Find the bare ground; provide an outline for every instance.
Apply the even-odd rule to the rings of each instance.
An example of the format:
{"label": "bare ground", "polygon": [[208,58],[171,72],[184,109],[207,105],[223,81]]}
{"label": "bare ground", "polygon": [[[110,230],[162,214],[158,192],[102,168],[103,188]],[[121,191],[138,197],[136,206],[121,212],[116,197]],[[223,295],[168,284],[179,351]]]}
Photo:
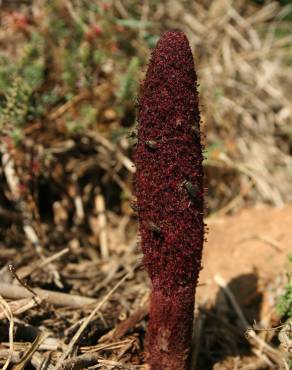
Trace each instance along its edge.
{"label": "bare ground", "polygon": [[[200,276],[201,285],[197,291],[197,305],[209,306],[209,311],[205,312],[207,331],[202,330],[202,336],[201,357],[207,359],[202,368],[231,369],[245,369],[270,368],[260,356],[253,358],[254,348],[241,341],[237,342],[228,331],[227,326],[231,323],[237,325],[240,320],[235,308],[226,301],[226,290],[230,289],[249,325],[260,328],[270,328],[276,323],[278,319],[275,313],[275,306],[287,260],[287,254],[292,250],[291,239],[292,205],[287,205],[280,208],[270,208],[266,206],[259,206],[253,209],[246,209],[235,215],[208,220],[209,231],[208,241],[205,247],[203,262],[203,269]],[[268,331],[259,331],[258,336],[266,339],[273,334]],[[219,286],[222,279],[226,283],[226,289]],[[244,337],[244,327],[240,323],[242,337]],[[247,367],[242,366],[245,362],[249,363]],[[250,363],[254,363],[254,368]]]}

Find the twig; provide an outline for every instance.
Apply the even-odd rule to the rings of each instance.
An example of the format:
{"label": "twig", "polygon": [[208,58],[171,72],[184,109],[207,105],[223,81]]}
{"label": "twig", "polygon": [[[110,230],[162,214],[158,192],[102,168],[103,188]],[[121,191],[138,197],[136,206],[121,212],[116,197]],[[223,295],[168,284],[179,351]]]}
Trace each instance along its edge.
{"label": "twig", "polygon": [[[31,359],[31,363],[36,369],[41,370],[43,369],[48,370],[53,370],[53,365],[49,364],[50,358],[46,358],[38,352],[34,352],[32,355]],[[17,351],[14,351],[12,357],[11,362],[13,363],[17,363],[20,361],[20,357],[21,353]],[[0,353],[0,358],[7,357],[8,351],[6,350],[1,350]],[[42,345],[40,345],[41,349]]]}
{"label": "twig", "polygon": [[101,356],[95,353],[87,353],[82,355],[71,358],[63,362],[63,363],[60,367],[60,369],[65,370],[78,370],[87,368],[96,364],[97,364]]}
{"label": "twig", "polygon": [[266,367],[266,365],[267,365],[265,360],[263,359],[258,359],[256,362],[249,364],[241,368],[241,370],[260,370]]}
{"label": "twig", "polygon": [[6,370],[8,367],[11,361],[13,354],[14,349],[13,346],[13,332],[14,324],[13,315],[9,305],[8,304],[0,294],[0,305],[5,315],[9,321],[9,354],[7,359],[2,369],[2,370]]}
{"label": "twig", "polygon": [[2,158],[2,164],[6,178],[9,188],[10,189],[13,201],[18,202],[20,197],[20,189],[18,177],[17,177],[12,158],[8,151],[4,145],[1,146]]}
{"label": "twig", "polygon": [[94,368],[104,368],[105,365],[107,369],[115,368],[119,369],[132,370],[142,369],[147,370],[146,366],[134,365],[126,365],[116,361],[103,359],[102,357],[94,353],[90,354],[84,354],[67,360],[61,365],[60,369],[65,370],[74,370],[87,369],[96,364],[100,364]]}
{"label": "twig", "polygon": [[97,313],[103,305],[109,298],[117,289],[128,277],[131,273],[127,273],[108,293],[101,301],[92,311],[88,317],[84,319],[83,323],[73,337],[64,353],[61,355],[56,364],[54,368],[54,370],[58,370],[58,369],[62,368],[62,364],[68,355],[69,355],[77,341],[78,341],[80,337],[92,319]]}
{"label": "twig", "polygon": [[149,297],[148,295],[144,303],[134,312],[125,320],[118,324],[114,330],[112,337],[115,339],[119,339],[123,337],[128,331],[132,329],[142,320],[149,314],[149,308],[150,310],[149,303]]}
{"label": "twig", "polygon": [[49,114],[48,118],[51,120],[55,120],[62,116],[65,113],[72,107],[76,104],[83,100],[88,98],[90,96],[90,92],[88,91],[84,91],[79,94],[75,96],[64,104]]}
{"label": "twig", "polygon": [[125,347],[125,345],[132,344],[133,344],[133,338],[129,339],[127,339],[115,342],[110,342],[97,344],[97,345],[82,347],[80,349],[81,353],[95,353],[102,350],[107,349],[119,349]]}
{"label": "twig", "polygon": [[[87,305],[96,304],[97,300],[92,298],[85,297],[63,293],[50,291],[37,288],[35,288],[34,291],[39,297],[56,306],[61,306],[59,307],[66,306],[72,308],[81,308]],[[10,284],[0,283],[0,295],[10,299],[15,299],[28,298],[33,296],[33,294],[23,287],[15,285]]]}
{"label": "twig", "polygon": [[0,207],[0,217],[4,218],[2,219],[7,219],[14,222],[18,222],[21,221],[21,215],[19,213],[9,210],[6,209],[1,206]]}
{"label": "twig", "polygon": [[101,255],[103,259],[108,259],[109,255],[108,243],[107,226],[106,211],[104,198],[103,198],[102,194],[98,194],[95,198],[95,206],[97,214],[99,227],[99,238]]}
{"label": "twig", "polygon": [[32,293],[33,298],[34,297],[38,296],[37,295],[32,288],[29,287],[29,285],[22,281],[20,277],[18,275],[15,270],[15,267],[11,264],[9,264],[8,267],[10,271],[13,276],[20,284],[22,286],[26,289],[31,293]]}
{"label": "twig", "polygon": [[75,22],[81,27],[84,32],[87,32],[89,27],[88,27],[86,23],[85,24],[79,15],[77,10],[76,12],[75,10],[71,2],[72,1],[66,0],[65,3],[67,9],[70,15]]}
{"label": "twig", "polygon": [[95,131],[88,131],[87,134],[88,136],[97,141],[111,152],[115,153],[116,157],[130,173],[135,173],[135,166],[133,162],[126,156],[112,143],[107,139],[97,132]]}
{"label": "twig", "polygon": [[22,359],[17,364],[13,366],[12,370],[20,370],[24,369],[26,365],[38,348],[41,343],[48,335],[48,333],[44,332],[40,332],[35,339],[28,350],[24,355]]}
{"label": "twig", "polygon": [[[17,207],[22,214],[23,218],[23,229],[27,239],[31,242],[39,256],[44,260],[43,249],[39,237],[35,229],[32,225],[33,217],[30,216],[31,212],[28,207],[26,202],[23,198],[20,189],[21,189],[20,182],[15,166],[15,164],[12,156],[7,149],[6,145],[2,144],[0,148],[2,155],[2,163],[7,181],[12,197],[12,199],[15,203]],[[62,285],[58,271],[56,271],[53,265],[49,265],[50,270],[53,275],[54,280],[57,286],[62,287]]]}
{"label": "twig", "polygon": [[[43,248],[39,238],[35,230],[31,225],[27,224],[26,223],[23,227],[25,233],[29,241],[31,242],[41,259],[45,260],[44,254],[43,252]],[[63,288],[63,285],[61,281],[59,273],[52,264],[47,264],[52,275],[55,283],[59,288]]]}
{"label": "twig", "polygon": [[[14,301],[8,303],[13,314],[14,315],[18,315],[34,307],[38,304],[35,300],[36,299],[27,298],[23,298],[25,299],[22,299]],[[0,320],[4,319],[6,317],[5,312],[0,310]]]}
{"label": "twig", "polygon": [[68,253],[70,249],[68,248],[64,248],[64,249],[48,257],[36,265],[30,266],[27,267],[25,271],[19,272],[18,273],[19,278],[22,279],[23,279],[35,272],[35,271],[43,269],[46,266],[52,262],[58,259]]}

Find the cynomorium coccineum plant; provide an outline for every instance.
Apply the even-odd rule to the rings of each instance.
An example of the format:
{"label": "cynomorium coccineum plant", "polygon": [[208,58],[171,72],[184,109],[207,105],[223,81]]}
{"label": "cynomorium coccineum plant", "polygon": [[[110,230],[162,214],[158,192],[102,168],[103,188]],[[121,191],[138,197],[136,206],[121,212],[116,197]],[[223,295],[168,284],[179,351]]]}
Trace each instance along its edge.
{"label": "cynomorium coccineum plant", "polygon": [[150,315],[145,342],[146,358],[151,370],[186,370],[191,341],[194,306],[194,295],[200,269],[204,235],[203,212],[203,188],[202,147],[200,137],[200,118],[194,64],[191,50],[187,39],[183,32],[175,30],[164,33],[153,52],[145,79],[141,85],[138,103],[138,141],[135,156],[136,168],[136,185],[137,205],[142,249],[144,254],[144,264],[149,274],[152,284]]}

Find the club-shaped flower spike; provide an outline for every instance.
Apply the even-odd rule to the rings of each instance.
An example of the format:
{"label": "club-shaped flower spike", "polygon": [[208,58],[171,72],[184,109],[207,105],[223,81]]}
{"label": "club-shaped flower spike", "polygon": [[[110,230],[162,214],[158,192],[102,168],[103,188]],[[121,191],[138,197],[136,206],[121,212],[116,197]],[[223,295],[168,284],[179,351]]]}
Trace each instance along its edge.
{"label": "club-shaped flower spike", "polygon": [[[152,283],[150,315],[145,342],[146,359],[152,370],[186,370],[192,334],[195,290],[201,265],[201,260],[204,237],[203,208],[203,186],[202,147],[200,137],[200,117],[198,103],[197,82],[192,53],[187,39],[183,32],[175,30],[164,33],[153,52],[145,78],[141,85],[138,101],[138,140],[135,156],[135,161],[137,169],[135,183],[138,206],[139,230],[144,258],[144,264]],[[160,139],[154,150],[145,144],[152,142],[156,138]]]}

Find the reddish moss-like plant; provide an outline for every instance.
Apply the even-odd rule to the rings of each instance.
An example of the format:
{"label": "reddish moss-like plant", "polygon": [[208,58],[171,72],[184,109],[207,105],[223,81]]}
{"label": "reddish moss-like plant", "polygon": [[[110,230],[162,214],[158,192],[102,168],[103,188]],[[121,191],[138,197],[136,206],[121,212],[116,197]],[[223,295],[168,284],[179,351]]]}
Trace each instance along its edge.
{"label": "reddish moss-like plant", "polygon": [[185,370],[191,341],[195,290],[201,265],[201,259],[204,236],[203,211],[203,187],[202,148],[200,138],[200,118],[193,57],[186,37],[182,31],[167,31],[161,38],[153,52],[145,80],[141,85],[138,103],[138,140],[135,159],[137,169],[136,178],[136,192],[140,234],[145,266],[152,282],[152,289],[150,309],[150,318],[146,334],[145,345],[147,360],[152,370]]}

